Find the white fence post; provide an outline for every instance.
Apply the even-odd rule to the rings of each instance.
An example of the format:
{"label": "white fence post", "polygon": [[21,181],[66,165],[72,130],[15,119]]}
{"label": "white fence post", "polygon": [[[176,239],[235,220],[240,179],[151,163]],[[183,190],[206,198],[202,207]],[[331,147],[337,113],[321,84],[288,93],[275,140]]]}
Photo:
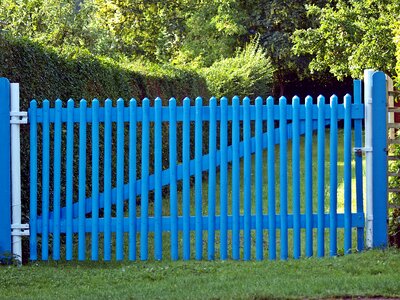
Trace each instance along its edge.
{"label": "white fence post", "polygon": [[20,155],[20,124],[24,124],[27,123],[27,112],[20,112],[20,106],[19,83],[10,83],[11,96],[10,111],[11,135],[11,181],[12,205],[12,223],[11,227],[12,241],[12,252],[15,258],[22,261],[22,242],[21,235],[29,235],[28,224],[21,224],[21,212],[22,208],[21,203],[21,178]]}

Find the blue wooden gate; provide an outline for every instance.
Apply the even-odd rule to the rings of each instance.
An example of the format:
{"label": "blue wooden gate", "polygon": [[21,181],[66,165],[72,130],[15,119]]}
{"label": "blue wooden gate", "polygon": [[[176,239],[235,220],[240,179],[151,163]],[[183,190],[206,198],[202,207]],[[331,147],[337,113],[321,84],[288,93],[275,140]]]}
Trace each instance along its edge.
{"label": "blue wooden gate", "polygon": [[[276,259],[277,253],[281,259],[344,254],[364,249],[365,214],[363,197],[362,144],[364,115],[367,110],[361,100],[361,81],[354,81],[353,97],[348,94],[340,100],[334,95],[327,99],[320,95],[315,101],[309,96],[303,100],[295,96],[290,102],[282,96],[277,103],[273,98],[240,99],[212,98],[206,103],[200,98],[178,101],[171,98],[166,106],[161,99],[136,101],[107,100],[79,101],[31,102],[29,110],[30,138],[30,260],[90,259],[95,260],[150,259],[234,259]],[[385,245],[386,232],[374,234],[374,246]],[[384,150],[374,157],[374,164],[386,158]],[[385,116],[374,114],[374,122],[381,122]],[[380,139],[373,147],[381,148]],[[383,123],[378,134],[385,132]],[[375,77],[382,82],[379,73]]]}

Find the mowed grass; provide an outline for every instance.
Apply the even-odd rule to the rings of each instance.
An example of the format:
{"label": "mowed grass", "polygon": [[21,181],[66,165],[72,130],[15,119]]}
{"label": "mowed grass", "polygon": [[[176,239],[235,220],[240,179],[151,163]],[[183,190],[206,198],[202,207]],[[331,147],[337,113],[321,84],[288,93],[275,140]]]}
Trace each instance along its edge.
{"label": "mowed grass", "polygon": [[[344,256],[321,258],[304,258],[304,230],[302,236],[302,260],[292,260],[292,233],[289,229],[289,261],[268,261],[268,230],[264,236],[264,261],[255,261],[254,252],[251,261],[219,261],[219,231],[216,232],[216,261],[207,261],[207,233],[204,232],[203,261],[170,261],[170,235],[167,231],[163,235],[163,261],[155,261],[153,234],[149,233],[149,261],[139,261],[140,235],[137,236],[137,262],[127,261],[128,239],[124,243],[126,261],[115,262],[115,234],[113,238],[112,262],[73,262],[32,262],[21,267],[9,266],[0,266],[0,299],[38,299],[93,298],[150,299],[154,298],[173,299],[254,299],[273,298],[278,299],[299,298],[366,297],[400,297],[400,251],[394,249],[357,252],[355,241],[356,234],[353,234],[353,254]],[[343,212],[343,141],[339,136],[338,155],[338,212]],[[329,135],[327,131],[326,141],[325,186],[325,213],[329,213]],[[317,207],[317,176],[316,143],[313,143],[313,212]],[[292,212],[291,153],[291,146],[289,143],[287,156],[288,170],[288,213]],[[268,198],[267,159],[265,150],[263,171],[264,213],[268,213]],[[275,147],[276,194],[277,214],[279,214],[279,147]],[[208,186],[206,177],[203,182],[203,214],[207,215]],[[304,194],[304,141],[302,138],[301,153],[301,193]],[[163,201],[163,215],[169,215],[169,200],[167,196]],[[216,191],[216,213],[219,214],[219,180],[217,180]],[[338,248],[343,247],[343,230],[338,231]],[[325,244],[326,254],[329,254],[329,231],[326,229]],[[228,182],[229,213],[231,213],[231,178]],[[194,215],[194,187],[191,191],[191,214]],[[87,234],[87,259],[90,260],[90,234]],[[182,258],[182,237],[180,233],[179,240],[179,253]],[[279,231],[277,230],[277,256],[279,260]],[[305,212],[304,196],[301,199],[301,212]],[[192,237],[192,258],[194,258],[194,231]],[[355,189],[353,188],[353,213],[355,211]],[[102,243],[100,243],[99,259],[102,260]],[[150,202],[149,215],[153,215],[153,206]],[[243,213],[243,194],[241,194],[241,213]],[[241,175],[241,193],[243,193],[243,176]],[[254,202],[254,183],[252,189],[252,198]],[[241,232],[241,248],[243,244],[243,232]],[[178,207],[181,215],[182,209],[181,203]],[[179,204],[182,197],[179,192]],[[314,251],[317,246],[314,239]],[[252,212],[255,213],[253,201]],[[252,238],[253,246],[256,239]],[[355,181],[353,172],[353,187]],[[343,250],[337,253],[342,254]]]}
{"label": "mowed grass", "polygon": [[46,262],[34,263],[19,268],[14,266],[0,266],[0,299],[74,299],[78,298],[91,299],[212,299],[309,299],[353,297],[400,297],[400,250],[390,249],[385,251],[376,250],[333,258],[316,258],[273,262],[269,261],[256,262],[218,261],[209,262],[203,261],[124,262],[120,263],[73,262],[67,263]]}

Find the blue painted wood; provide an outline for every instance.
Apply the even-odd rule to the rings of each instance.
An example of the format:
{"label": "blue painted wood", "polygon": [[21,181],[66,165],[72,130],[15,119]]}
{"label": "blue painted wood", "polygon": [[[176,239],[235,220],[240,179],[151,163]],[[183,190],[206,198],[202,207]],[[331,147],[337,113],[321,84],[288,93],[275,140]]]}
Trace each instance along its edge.
{"label": "blue painted wood", "polygon": [[116,177],[117,191],[116,214],[117,219],[116,238],[116,260],[118,261],[123,259],[124,255],[124,233],[123,229],[124,209],[124,198],[123,194],[124,180],[124,99],[117,99],[117,148],[116,152],[117,156],[117,179]]}
{"label": "blue painted wood", "polygon": [[313,241],[312,218],[313,208],[312,201],[313,203],[312,195],[313,191],[312,174],[312,134],[313,136],[312,127],[312,97],[307,96],[305,101],[306,113],[306,120],[305,143],[305,182],[305,199],[306,221],[305,245],[306,251],[305,252],[306,257],[311,257],[313,254]]}
{"label": "blue painted wood", "polygon": [[[228,103],[227,98],[223,97],[220,101],[221,112],[220,131],[220,162],[221,160],[220,169],[220,216],[221,214],[220,222],[220,256],[221,260],[226,260],[228,256],[227,244],[228,240],[227,230],[228,210],[227,194],[228,178],[227,172],[228,164],[227,129],[227,113]],[[218,151],[217,153],[217,159],[218,157]]]}
{"label": "blue painted wood", "polygon": [[252,180],[251,171],[251,146],[250,142],[251,138],[250,107],[250,100],[247,96],[243,99],[244,115],[243,128],[244,150],[244,169],[243,173],[244,183],[244,260],[251,260],[251,200],[251,178]]}
{"label": "blue painted wood", "polygon": [[287,216],[288,212],[287,193],[288,188],[287,183],[287,122],[286,117],[287,105],[287,101],[285,97],[281,97],[279,100],[280,114],[279,129],[280,127],[280,172],[279,170],[280,178],[280,215],[281,219],[280,236],[280,241],[281,247],[280,252],[280,256],[282,260],[286,260],[288,257],[288,239]]}
{"label": "blue painted wood", "polygon": [[53,238],[53,260],[60,260],[60,214],[61,180],[61,113],[62,101],[58,99],[55,104],[56,109],[54,131],[54,147],[53,152],[54,158],[53,189],[54,193],[53,204],[54,219]]}
{"label": "blue painted wood", "polygon": [[178,215],[177,182],[176,175],[177,150],[177,146],[176,119],[176,101],[173,97],[169,101],[169,118],[170,116],[169,125],[169,157],[170,179],[170,206],[171,228],[171,260],[178,260],[178,227],[177,223]]}
{"label": "blue painted wood", "polygon": [[240,160],[239,145],[240,141],[239,114],[239,110],[240,100],[236,95],[232,100],[233,113],[232,128],[232,186],[232,212],[233,218],[232,241],[232,259],[237,260],[240,258],[240,236],[239,227],[240,205],[240,180],[239,176],[240,172]]}
{"label": "blue painted wood", "polygon": [[352,149],[351,137],[352,139],[351,108],[351,97],[348,93],[344,98],[345,113],[344,128],[344,212],[345,216],[344,237],[344,253],[346,254],[350,253],[352,246],[351,220],[352,190],[352,184],[351,171],[352,167],[351,163]]}
{"label": "blue painted wood", "polygon": [[199,96],[195,101],[196,106],[195,131],[195,213],[196,217],[195,234],[195,243],[196,251],[195,256],[196,260],[202,260],[203,243],[202,204],[202,127],[203,123],[202,116],[202,100]]}
{"label": "blue painted wood", "polygon": [[299,97],[295,96],[292,100],[293,115],[292,132],[292,190],[293,212],[293,255],[295,259],[299,259],[301,254],[301,247],[300,212],[300,140],[299,115],[300,101]]}
{"label": "blue painted wood", "polygon": [[[360,213],[364,213],[363,187],[363,180],[362,159],[362,155],[355,155],[355,163],[356,197],[356,210]],[[362,120],[354,120],[354,147],[362,147]],[[361,80],[354,80],[353,85],[354,103],[360,105],[361,103],[362,93]],[[364,228],[357,228],[357,250],[362,251],[364,248]]]}
{"label": "blue painted wood", "polygon": [[87,104],[86,100],[80,100],[80,113],[79,136],[79,200],[78,198],[79,206],[79,220],[78,243],[78,260],[85,260],[86,252],[86,243],[85,220],[86,219],[85,212],[86,186],[86,147],[87,143],[86,134],[86,112]]}
{"label": "blue painted wood", "polygon": [[255,172],[256,182],[255,181],[256,212],[256,260],[263,260],[263,226],[264,228],[263,219],[263,155],[263,146],[262,142],[263,126],[263,100],[260,96],[256,100],[256,110],[255,133],[256,142],[255,161]]}
{"label": "blue painted wood", "polygon": [[105,113],[104,136],[104,228],[105,226],[104,235],[104,261],[111,261],[111,195],[111,182],[112,154],[112,131],[111,112],[112,102],[109,98],[105,102]]}
{"label": "blue painted wood", "polygon": [[379,71],[374,73],[372,76],[372,109],[373,113],[372,122],[372,133],[373,141],[372,145],[373,153],[373,209],[372,247],[387,247],[388,242],[387,227],[387,208],[388,196],[387,189],[388,185],[387,178],[387,172],[388,166],[386,149],[387,148],[386,99],[387,92],[386,89],[386,78],[384,73]]}
{"label": "blue painted wood", "polygon": [[[30,103],[30,111],[29,115],[30,129],[30,217],[29,221],[30,225],[30,260],[37,260],[37,192],[38,194],[37,188],[38,184],[37,175],[37,160],[38,156],[37,149],[37,128],[36,115],[37,103],[34,99]],[[7,233],[2,232],[0,236],[2,240],[1,243],[1,251],[11,251],[7,247]],[[6,222],[7,218],[2,216],[2,222]],[[3,198],[0,201],[4,201],[8,198]],[[0,227],[4,227],[2,224]],[[11,236],[11,230],[9,235]],[[11,244],[11,237],[10,241]]]}
{"label": "blue painted wood", "polygon": [[96,262],[99,258],[99,237],[98,233],[99,203],[99,139],[99,125],[98,118],[99,102],[96,98],[92,102],[92,114],[93,118],[92,127],[92,184],[92,221],[91,250],[91,259]]}
{"label": "blue painted wood", "polygon": [[337,114],[337,105],[338,101],[337,96],[333,95],[330,99],[331,109],[331,116],[330,139],[330,223],[330,256],[337,256],[337,183],[337,148],[338,140],[337,133],[338,135]]}
{"label": "blue painted wood", "polygon": [[0,208],[0,258],[5,254],[11,252],[11,215],[10,211],[11,205],[11,175],[10,165],[11,161],[10,152],[10,146],[11,142],[10,137],[10,83],[8,79],[4,78],[0,78],[0,134],[3,145],[0,149]]}
{"label": "blue painted wood", "polygon": [[[364,106],[359,104],[352,104],[352,119],[364,119]],[[202,106],[202,115],[203,121],[209,121],[209,108],[206,106]],[[343,104],[339,104],[337,109],[338,119],[344,119],[344,108]],[[166,106],[162,108],[163,122],[168,122],[168,107]],[[250,105],[250,116],[252,121],[255,121],[256,110],[255,105]],[[178,122],[182,121],[183,111],[182,105],[177,108],[177,120]],[[231,105],[227,109],[227,115],[228,121],[232,121],[233,115],[233,109]],[[149,121],[154,122],[155,118],[154,111],[154,107],[149,107]],[[112,122],[117,122],[117,116],[116,107],[113,107],[111,111]],[[274,112],[274,120],[279,122],[279,109],[278,105],[275,105]],[[104,108],[100,108],[99,113],[99,121],[104,122],[105,117],[105,112]],[[40,124],[43,121],[42,110],[38,108],[37,113],[37,120]],[[75,108],[74,113],[74,122],[79,123],[79,108]],[[330,107],[327,103],[325,109],[326,113],[324,118],[329,121],[330,115]],[[137,121],[142,123],[142,107],[138,107],[137,112],[138,114]],[[313,120],[318,120],[318,109],[316,105],[313,108]],[[300,119],[305,119],[305,108],[303,104],[300,108]],[[190,114],[191,116],[191,121],[195,121],[195,107],[192,105]],[[54,121],[54,109],[50,109],[49,119],[52,124]],[[292,120],[292,109],[289,107],[287,111],[287,120]],[[220,121],[221,111],[219,107],[217,107],[217,121]],[[128,123],[129,119],[126,115],[128,112],[128,108],[125,108],[126,112],[124,112],[124,121]],[[62,114],[62,121],[66,122],[66,110],[64,108]],[[240,119],[243,120],[243,105],[240,108]],[[87,122],[92,122],[92,117],[90,112],[87,117]],[[267,107],[263,106],[263,114],[267,116]]]}
{"label": "blue painted wood", "polygon": [[[199,178],[198,174],[200,173],[201,180],[203,170],[209,170],[209,201],[208,216],[202,216],[202,202],[200,207],[200,214],[198,214],[198,206],[196,206],[196,216],[190,217],[188,214],[185,216],[186,222],[183,221],[183,217],[174,217],[172,213],[174,209],[171,207],[171,217],[162,217],[157,221],[162,227],[162,231],[171,230],[177,232],[183,230],[184,223],[186,224],[186,232],[189,232],[190,237],[190,228],[196,229],[196,239],[199,231],[197,229],[201,225],[201,241],[202,241],[202,230],[209,230],[208,257],[214,257],[210,255],[213,253],[213,248],[214,243],[210,242],[210,240],[214,234],[210,235],[214,230],[220,230],[222,227],[225,227],[225,233],[227,230],[232,230],[233,236],[235,238],[235,232],[238,232],[238,236],[240,230],[244,230],[246,244],[246,236],[249,233],[249,228],[256,229],[256,237],[257,233],[261,232],[261,242],[263,229],[267,229],[275,236],[276,225],[281,228],[281,258],[285,259],[287,256],[287,241],[285,250],[285,233],[287,229],[296,227],[294,230],[295,233],[299,228],[307,228],[308,231],[311,222],[311,228],[319,228],[321,230],[321,227],[331,227],[331,216],[318,211],[318,214],[313,214],[311,209],[311,217],[306,215],[305,216],[295,213],[295,207],[294,206],[293,215],[286,218],[285,207],[287,207],[287,202],[285,203],[285,196],[281,189],[280,216],[275,215],[275,201],[273,203],[273,214],[269,203],[268,215],[263,215],[262,211],[262,153],[264,148],[270,148],[268,160],[271,154],[274,155],[274,145],[280,142],[284,149],[288,139],[293,137],[293,151],[295,147],[295,138],[299,141],[300,134],[306,132],[306,136],[308,132],[312,132],[316,127],[315,113],[319,113],[319,126],[322,129],[329,121],[327,121],[326,114],[331,115],[331,109],[326,110],[326,105],[323,107],[324,113],[318,111],[318,106],[311,105],[311,109],[301,106],[297,112],[293,107],[286,106],[286,109],[283,109],[282,106],[272,105],[261,105],[257,112],[256,105],[247,108],[238,104],[231,107],[226,106],[225,111],[215,105],[215,113],[211,103],[210,106],[202,106],[193,110],[193,106],[185,109],[186,116],[183,116],[184,111],[182,107],[175,107],[175,120],[172,118],[172,123],[175,124],[175,127],[170,125],[170,131],[175,132],[176,135],[176,120],[186,120],[186,123],[189,123],[191,119],[201,119],[200,125],[196,126],[196,133],[198,135],[198,140],[194,141],[202,144],[201,135],[198,134],[199,126],[202,134],[203,121],[210,121],[209,155],[202,155],[202,148],[200,148],[200,156],[197,147],[194,160],[190,161],[190,152],[186,154],[188,158],[184,166],[176,164],[176,152],[175,157],[170,158],[171,163],[170,169],[162,171],[159,170],[158,175],[156,176],[156,171],[154,176],[149,176],[147,169],[147,176],[143,176],[143,170],[142,170],[142,179],[130,181],[128,190],[128,185],[124,185],[122,180],[122,185],[117,183],[117,190],[111,189],[109,186],[109,195],[106,197],[99,195],[97,203],[99,208],[105,205],[105,208],[108,204],[111,209],[111,204],[116,203],[118,208],[119,203],[121,203],[121,194],[123,201],[129,197],[131,202],[136,202],[136,193],[138,195],[142,194],[142,199],[147,197],[148,202],[148,193],[151,189],[157,189],[155,187],[158,186],[158,190],[161,190],[163,185],[172,183],[172,186],[176,185],[177,180],[184,178],[189,178],[192,174],[196,175],[196,179]],[[261,167],[258,175],[261,175],[261,216],[257,209],[257,201],[256,201],[256,216],[249,215],[246,211],[251,213],[251,203],[250,208],[246,208],[246,196],[245,195],[244,210],[246,212],[241,217],[239,209],[237,210],[239,214],[233,213],[231,217],[225,216],[223,214],[223,195],[224,190],[221,185],[221,217],[217,216],[214,218],[215,210],[213,211],[212,195],[215,191],[210,190],[212,183],[215,181],[215,175],[213,180],[213,171],[216,166],[220,166],[221,174],[220,177],[221,184],[224,178],[222,165],[226,165],[225,172],[226,173],[228,161],[232,161],[234,166],[236,164],[236,167],[233,167],[234,170],[238,170],[238,172],[234,172],[232,182],[239,182],[238,187],[240,186],[240,180],[237,179],[240,173],[239,158],[244,156],[246,161],[246,156],[248,160],[249,154],[256,152],[256,161],[257,161],[257,150],[261,153]],[[142,212],[141,217],[136,219],[137,223],[130,222],[133,220],[130,213],[128,218],[118,216],[118,211],[116,218],[111,218],[111,213],[107,221],[106,209],[105,209],[105,218],[101,219],[100,217],[98,221],[99,232],[105,229],[107,231],[121,233],[121,227],[124,232],[132,232],[135,230],[140,230],[142,233],[144,229],[147,236],[149,231],[154,231],[156,226],[156,212],[153,219],[145,215]],[[143,114],[134,120],[136,132],[136,123],[143,119],[145,124],[149,124],[150,121],[157,118],[158,121],[156,123],[161,126],[161,120],[165,118],[163,114],[164,108],[160,105],[159,111],[156,116],[156,108],[148,107],[146,118],[146,108],[144,103],[143,108],[136,109]],[[248,130],[251,129],[249,120],[257,120],[259,123],[260,134],[255,136],[254,138],[246,139],[246,135],[244,131],[244,140],[240,143],[240,128],[238,125],[240,120],[247,120],[243,124],[246,125],[246,122],[249,122]],[[74,207],[81,208],[80,200],[73,206],[71,202],[71,230],[79,233],[82,227],[79,225],[81,213],[79,209],[76,215]],[[46,218],[44,215],[43,218],[39,217],[38,224],[39,227],[43,226],[42,222],[47,223],[48,226],[47,232],[56,232],[54,228],[57,228],[57,218],[56,215],[60,215],[56,210]],[[267,120],[270,129],[272,123],[272,128],[274,125],[273,121],[276,120],[277,113],[281,115],[281,120],[284,120],[286,116],[288,120],[293,119],[293,123],[286,125],[286,121],[284,125],[283,121],[281,123],[283,126],[273,130],[271,130],[264,134],[262,131],[262,121]],[[226,120],[233,120],[232,140],[232,147],[223,146],[225,138],[227,140],[226,134],[223,138],[223,124],[225,122],[225,127],[227,127]],[[212,125],[215,121],[222,119],[220,131],[220,152],[213,147],[212,142],[214,140],[211,133],[214,132],[216,134],[216,130],[212,130],[215,127]],[[95,208],[94,198],[85,199],[84,213],[91,212],[92,208]],[[344,216],[337,217],[336,224],[340,228],[340,222],[343,222],[343,226],[348,226],[349,216],[346,210]],[[281,177],[284,176],[286,172],[283,171],[286,168],[284,156],[287,151],[281,149]],[[84,224],[85,232],[91,232],[95,226],[91,220],[85,220]],[[89,123],[89,117],[92,121],[96,122],[92,109],[88,109],[85,115],[86,123]],[[111,121],[114,120],[114,108],[110,106],[108,113],[108,121],[111,129]],[[340,105],[336,106],[336,118],[341,114],[349,119],[349,115],[345,114],[345,106],[343,106],[343,112],[341,113]],[[140,190],[135,192],[135,201],[131,201],[131,188],[137,189],[138,186]],[[223,235],[221,230],[221,259],[223,259]],[[190,125],[187,130],[187,143],[190,144]],[[119,123],[123,123],[121,120],[125,120],[125,115],[121,118],[116,110],[117,121],[119,116]],[[351,221],[353,223],[354,217],[361,218],[361,214],[357,215],[351,214]],[[118,165],[119,154],[117,154],[117,182],[119,178]],[[66,228],[65,219],[61,219],[60,226]],[[270,248],[270,258],[276,255],[276,248],[272,252]],[[296,250],[297,243],[300,250],[300,236],[298,236],[298,243],[294,241]],[[293,172],[297,173],[295,170],[295,157],[293,156]],[[234,243],[233,251],[235,251],[236,245],[239,249],[239,241]],[[233,212],[235,211],[235,204],[239,203],[240,200],[233,202]],[[299,172],[298,175],[293,174],[293,182],[297,176],[300,183]],[[198,244],[196,243],[196,259],[198,255]],[[261,250],[256,249],[256,258],[257,258],[257,251],[261,251],[262,256],[262,243],[261,243]],[[351,108],[359,109],[360,106],[351,106]],[[42,117],[46,117],[44,111],[41,111]],[[240,199],[239,193],[232,193]],[[78,216],[78,219],[72,220],[72,216]],[[295,195],[293,196],[293,205],[295,206]],[[150,136],[149,128],[147,128],[147,135]],[[269,173],[269,185],[272,179]],[[174,192],[172,191],[171,199],[176,198],[173,196]],[[117,152],[118,152],[118,135],[117,135]],[[189,188],[186,189],[190,193],[190,181],[189,182]],[[285,181],[285,178],[281,178],[281,183]],[[100,119],[100,109],[97,118]],[[244,173],[249,172],[245,167]],[[205,107],[207,109],[207,113],[204,114]],[[197,194],[195,198],[201,200]],[[349,113],[352,119],[353,112]],[[171,230],[173,227],[176,226],[176,230]],[[238,249],[238,258],[241,257]],[[74,115],[72,110],[72,123]],[[255,172],[257,180],[257,167]],[[257,196],[257,183],[256,183],[256,196]],[[43,228],[39,228],[39,231],[45,230]],[[307,116],[306,122],[302,121]],[[172,144],[172,148],[174,143],[170,141],[170,145]],[[246,187],[246,175],[244,181]],[[61,216],[63,216],[63,210],[61,210]],[[323,226],[321,226],[321,220],[323,220]],[[244,252],[248,252],[245,246]],[[156,135],[156,124],[154,134]],[[171,249],[171,255],[173,255],[173,250]],[[232,257],[235,258],[235,254],[233,253]],[[52,114],[48,114],[50,119]],[[143,155],[143,145],[142,145],[142,155]],[[111,145],[109,150],[113,150]],[[225,217],[225,222],[221,220]],[[195,113],[203,114],[200,116]],[[111,140],[111,131],[110,131],[110,140]],[[175,138],[175,148],[176,148],[176,140]],[[157,156],[155,152],[155,161]],[[362,222],[363,219],[356,222]],[[190,249],[188,258],[190,258]],[[189,212],[190,212],[190,204],[189,204]],[[202,256],[202,248],[200,260]],[[237,131],[234,127],[237,126]],[[225,128],[225,133],[228,130]],[[147,142],[147,147],[150,144]],[[122,112],[126,110],[123,108]],[[167,111],[170,119],[171,117]],[[257,125],[256,125],[256,132],[257,132]],[[306,137],[306,144],[307,144],[307,137]],[[274,190],[274,197],[275,197],[275,190]],[[257,224],[258,224],[258,231],[257,231]],[[117,248],[118,248],[118,241],[117,241]],[[54,118],[57,114],[54,114]],[[261,223],[261,229],[259,223]],[[300,253],[297,253],[299,257]],[[146,129],[144,128],[146,134]],[[269,165],[274,165],[271,163]],[[106,200],[104,198],[109,198]],[[147,189],[144,186],[147,186]],[[103,229],[100,229],[103,226]],[[295,182],[293,184],[295,186]]]}
{"label": "blue painted wood", "polygon": [[156,260],[162,260],[162,146],[163,148],[162,139],[162,101],[159,97],[155,101],[155,114],[156,114],[154,127],[155,131],[154,137],[155,139],[154,143],[155,167],[155,199],[154,204],[155,226],[155,233],[154,237],[155,241],[155,249],[154,255]]}
{"label": "blue painted wood", "polygon": [[[72,260],[73,256],[73,192],[73,173],[74,151],[74,127],[73,118],[74,106],[74,102],[71,98],[67,104],[67,110],[68,114],[67,123],[67,132],[66,167],[66,228],[66,260]],[[61,218],[64,218],[63,214]]]}
{"label": "blue painted wood", "polygon": [[183,201],[182,205],[183,213],[183,260],[190,260],[190,246],[191,242],[190,235],[190,110],[191,100],[186,97],[183,101],[183,137],[182,150],[183,160],[182,164],[183,168],[183,190],[182,195]]}
{"label": "blue painted wood", "polygon": [[216,193],[216,133],[217,129],[216,118],[216,112],[217,102],[216,98],[212,97],[209,104],[210,111],[209,134],[209,165],[208,188],[208,260],[215,260],[215,227]]}
{"label": "blue painted wood", "polygon": [[49,225],[48,221],[49,215],[49,192],[50,162],[50,125],[48,117],[49,107],[49,101],[45,100],[43,103],[43,115],[42,140],[42,214],[43,218],[42,231],[42,252],[41,250],[42,260],[48,260],[49,230]]}
{"label": "blue painted wood", "polygon": [[[365,220],[364,215],[357,213],[352,213],[352,227],[356,228],[365,226]],[[171,219],[169,216],[164,216],[162,221],[163,221],[164,232],[168,232],[170,227]],[[340,212],[337,216],[337,228],[344,228],[344,214]],[[148,228],[149,232],[154,232],[154,217],[148,217]],[[208,216],[206,215],[201,217],[203,229],[208,231]],[[316,213],[312,215],[312,220],[313,228],[317,228],[318,224],[318,214]],[[306,225],[306,215],[302,213],[300,221],[300,226],[303,230]],[[263,229],[268,230],[268,214],[263,215]],[[293,215],[289,214],[287,219],[288,223],[288,229],[293,228]],[[233,221],[231,214],[227,219],[227,226],[228,230],[232,230]],[[253,231],[256,226],[256,215],[251,215],[251,227]],[[90,233],[92,219],[88,218],[86,220],[86,231]],[[103,233],[104,225],[104,218],[99,218],[99,231]],[[112,232],[116,232],[116,218],[112,218],[111,223],[111,228]],[[129,230],[129,218],[124,218],[124,230],[125,232]],[[178,219],[178,227],[181,232],[183,228],[183,218],[181,215]],[[329,222],[330,216],[329,214],[325,214],[325,228],[329,228]],[[195,223],[196,221],[195,216],[191,216],[190,221],[190,226],[195,229]],[[74,232],[78,232],[78,219],[74,219],[73,228]],[[220,216],[216,216],[216,230],[220,230]],[[42,218],[38,218],[38,233],[41,233]],[[276,215],[276,226],[280,227],[281,225],[280,215]],[[243,230],[244,222],[244,217],[240,216],[240,229]],[[137,229],[139,232],[141,228],[141,218],[138,216]],[[61,222],[61,233],[65,232],[65,222]],[[50,233],[52,232],[53,219],[49,219]]]}
{"label": "blue painted wood", "polygon": [[[170,181],[169,180],[169,169],[162,171],[162,182],[163,186],[168,185]],[[209,154],[202,155],[202,171],[208,170]],[[267,150],[268,147],[268,132],[262,134],[262,147]],[[154,178],[154,174],[151,174],[148,179],[149,183],[148,187],[150,191],[154,190],[155,182]],[[177,178],[178,180],[182,179],[183,169],[182,163],[177,166]],[[195,159],[190,161],[190,175],[195,175]],[[232,161],[232,145],[227,148],[227,160],[228,162]],[[90,213],[92,209],[91,208],[91,198],[87,198],[86,209],[86,213]],[[275,140],[275,144],[279,144],[279,128],[274,129]],[[141,191],[141,181],[140,179],[136,181],[137,195],[140,195]],[[301,135],[305,133],[305,122],[301,121],[299,126]],[[124,187],[124,199],[128,199],[129,192],[128,183]],[[255,140],[255,136],[251,140],[251,152],[254,153],[256,147]],[[244,153],[244,145],[242,141],[239,145],[240,149],[240,157],[243,157]],[[220,158],[221,154],[219,149],[216,154],[217,160],[217,166],[219,166],[221,162]],[[112,203],[115,204],[116,198],[116,191],[115,187],[112,191]],[[73,210],[74,217],[77,217],[78,213],[78,206],[74,203]],[[100,193],[100,208],[102,208],[104,204],[104,195]],[[291,138],[292,131],[291,128],[292,124],[288,124],[288,138]],[[65,215],[65,208],[61,208],[61,214],[63,218]],[[317,129],[317,122],[313,121],[313,130]],[[329,121],[325,121],[325,125],[329,125]]]}
{"label": "blue painted wood", "polygon": [[268,236],[269,238],[269,242],[268,246],[269,250],[269,260],[276,260],[276,225],[275,218],[276,220],[275,187],[275,147],[274,138],[275,140],[274,131],[274,100],[272,97],[268,97],[267,101],[268,113],[267,127],[268,137],[268,197],[268,204],[269,226]]}
{"label": "blue painted wood", "polygon": [[149,202],[148,195],[149,190],[148,187],[149,165],[149,103],[149,99],[145,98],[142,102],[142,137],[141,160],[141,176],[142,180],[141,191],[141,218],[140,241],[140,260],[148,260],[148,206]]}
{"label": "blue painted wood", "polygon": [[324,223],[325,203],[325,123],[324,119],[325,97],[319,95],[318,100],[319,115],[318,124],[317,158],[318,162],[318,179],[317,183],[318,187],[318,191],[317,195],[318,199],[318,219],[317,242],[317,257],[324,257],[325,253],[325,227]]}
{"label": "blue painted wood", "polygon": [[132,98],[129,103],[129,121],[130,119],[129,128],[129,209],[129,251],[129,260],[136,260],[137,240],[137,232],[136,203],[137,188],[135,182],[136,184],[136,179],[137,165],[136,167],[137,158],[136,160],[137,152],[136,146],[137,140],[136,124],[137,114],[137,101]]}

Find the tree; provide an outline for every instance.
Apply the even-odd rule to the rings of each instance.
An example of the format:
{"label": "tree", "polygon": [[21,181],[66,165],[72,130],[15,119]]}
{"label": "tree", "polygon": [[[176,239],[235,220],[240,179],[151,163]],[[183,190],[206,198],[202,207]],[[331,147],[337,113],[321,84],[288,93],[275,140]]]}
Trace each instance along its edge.
{"label": "tree", "polygon": [[307,5],[312,5],[321,6],[328,1],[314,0],[291,1],[289,0],[253,0],[251,1],[243,1],[243,6],[248,14],[248,30],[250,34],[260,34],[260,41],[268,56],[270,56],[273,64],[276,70],[275,75],[275,80],[277,88],[276,94],[283,95],[285,86],[291,78],[300,78],[306,75],[307,66],[310,58],[307,55],[295,56],[292,49],[293,44],[291,37],[295,30],[308,28],[313,26],[315,22],[313,17],[307,18]]}
{"label": "tree", "polygon": [[92,0],[95,11],[95,17],[92,21],[93,27],[98,28],[106,32],[108,35],[107,41],[110,52],[115,51],[136,57],[144,57],[150,60],[157,61],[167,61],[180,44],[184,29],[183,20],[183,11],[186,1],[184,0],[179,1],[169,0],[165,1],[145,0],[110,0],[106,1],[100,0]]}
{"label": "tree", "polygon": [[91,10],[90,1],[84,4],[77,0],[20,0],[16,1],[10,0],[2,0],[2,4],[0,7],[0,19],[2,22],[1,28],[15,36],[23,36],[42,43],[46,45],[61,48],[67,45],[86,46],[93,44],[96,39],[96,33],[87,29],[91,16]]}
{"label": "tree", "polygon": [[299,55],[310,54],[312,58],[309,67],[312,72],[327,70],[339,79],[349,76],[360,79],[365,68],[373,68],[382,70],[394,76],[396,63],[395,54],[396,45],[394,39],[395,21],[399,11],[400,4],[397,0],[387,1],[372,0],[366,1],[351,0],[347,1],[340,0],[335,4],[329,4],[322,8],[312,5],[308,7],[309,15],[318,18],[319,24],[316,28],[302,29],[295,32],[293,37],[295,53]]}
{"label": "tree", "polygon": [[234,55],[236,47],[243,45],[246,38],[244,37],[247,33],[246,26],[247,16],[243,12],[243,8],[238,0],[217,0],[191,1],[189,0],[185,10],[185,33],[183,38],[181,47],[174,57],[174,64],[191,64],[197,66],[208,67],[218,60],[229,57]]}

